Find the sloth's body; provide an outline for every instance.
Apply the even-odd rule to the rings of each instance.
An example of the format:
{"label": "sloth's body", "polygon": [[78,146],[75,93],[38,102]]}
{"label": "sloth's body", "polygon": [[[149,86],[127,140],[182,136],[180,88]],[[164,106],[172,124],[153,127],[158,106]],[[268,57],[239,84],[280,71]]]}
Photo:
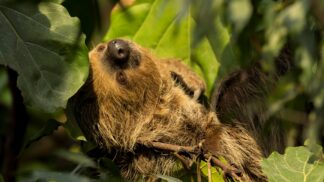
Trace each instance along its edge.
{"label": "sloth's body", "polygon": [[245,129],[237,125],[233,126],[227,126],[220,123],[215,113],[208,110],[202,105],[198,103],[196,99],[204,89],[204,82],[186,67],[180,63],[171,64],[167,61],[160,60],[152,55],[145,49],[131,42],[122,40],[116,40],[106,44],[101,44],[90,52],[90,74],[86,83],[70,101],[68,106],[73,117],[78,123],[87,138],[93,141],[101,148],[108,152],[113,150],[117,152],[114,160],[125,178],[135,180],[142,174],[146,175],[157,174],[170,174],[178,167],[175,156],[168,154],[162,154],[156,151],[141,147],[137,144],[154,141],[185,146],[191,146],[196,145],[205,140],[204,150],[210,152],[217,156],[221,156],[243,170],[243,179],[247,181],[261,181],[266,180],[261,171],[259,163],[262,155],[256,142]]}

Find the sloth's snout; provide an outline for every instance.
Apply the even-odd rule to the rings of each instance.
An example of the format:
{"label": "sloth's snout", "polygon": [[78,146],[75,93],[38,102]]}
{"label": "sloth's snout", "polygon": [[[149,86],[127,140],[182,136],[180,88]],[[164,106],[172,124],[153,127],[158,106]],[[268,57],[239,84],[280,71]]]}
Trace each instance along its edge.
{"label": "sloth's snout", "polygon": [[111,61],[118,64],[119,63],[124,63],[128,61],[130,53],[130,48],[129,43],[123,40],[119,39],[117,39],[110,41],[108,44],[108,48],[106,49],[106,53]]}

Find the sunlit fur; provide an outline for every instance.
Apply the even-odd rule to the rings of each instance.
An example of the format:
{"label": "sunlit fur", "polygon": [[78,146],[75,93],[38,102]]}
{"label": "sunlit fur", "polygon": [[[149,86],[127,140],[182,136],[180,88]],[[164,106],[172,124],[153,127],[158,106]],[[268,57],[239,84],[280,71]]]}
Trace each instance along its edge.
{"label": "sunlit fur", "polygon": [[87,138],[93,141],[100,147],[108,152],[113,150],[117,151],[114,160],[125,179],[135,180],[144,175],[165,174],[172,175],[174,170],[179,167],[175,157],[171,154],[164,154],[148,148],[142,149],[137,143],[144,143],[150,141],[156,141],[186,146],[193,146],[206,139],[204,150],[225,158],[228,162],[236,165],[244,170],[243,180],[248,181],[259,181],[266,180],[261,171],[259,164],[262,155],[254,139],[250,137],[244,129],[238,126],[232,127],[223,125],[219,122],[215,113],[210,111],[186,94],[182,88],[171,78],[170,71],[166,63],[151,55],[149,51],[129,41],[131,48],[130,59],[140,59],[139,65],[123,70],[127,78],[127,83],[123,85],[116,81],[116,75],[118,71],[105,62],[104,54],[95,48],[89,53],[90,63],[90,74],[86,83],[69,102],[69,117],[76,120]]}

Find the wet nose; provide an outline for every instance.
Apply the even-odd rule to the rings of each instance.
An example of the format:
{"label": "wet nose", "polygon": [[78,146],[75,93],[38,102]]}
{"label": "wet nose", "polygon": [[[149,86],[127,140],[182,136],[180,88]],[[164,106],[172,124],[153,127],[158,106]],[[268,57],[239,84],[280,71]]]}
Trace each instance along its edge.
{"label": "wet nose", "polygon": [[130,48],[128,43],[125,41],[120,39],[116,39],[114,40],[113,40],[108,43],[108,47],[107,51],[108,55],[113,61],[118,62],[124,62],[128,60],[130,52]]}

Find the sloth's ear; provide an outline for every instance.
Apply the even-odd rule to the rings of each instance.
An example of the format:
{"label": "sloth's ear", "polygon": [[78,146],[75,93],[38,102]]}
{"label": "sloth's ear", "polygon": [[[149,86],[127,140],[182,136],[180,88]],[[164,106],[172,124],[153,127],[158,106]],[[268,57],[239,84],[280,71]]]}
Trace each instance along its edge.
{"label": "sloth's ear", "polygon": [[185,91],[185,93],[194,99],[198,100],[204,93],[206,86],[204,80],[203,80],[185,64],[178,60],[173,59],[170,59],[166,60],[162,60],[163,64],[165,64],[169,71],[171,75],[171,77],[175,82],[177,84]]}

